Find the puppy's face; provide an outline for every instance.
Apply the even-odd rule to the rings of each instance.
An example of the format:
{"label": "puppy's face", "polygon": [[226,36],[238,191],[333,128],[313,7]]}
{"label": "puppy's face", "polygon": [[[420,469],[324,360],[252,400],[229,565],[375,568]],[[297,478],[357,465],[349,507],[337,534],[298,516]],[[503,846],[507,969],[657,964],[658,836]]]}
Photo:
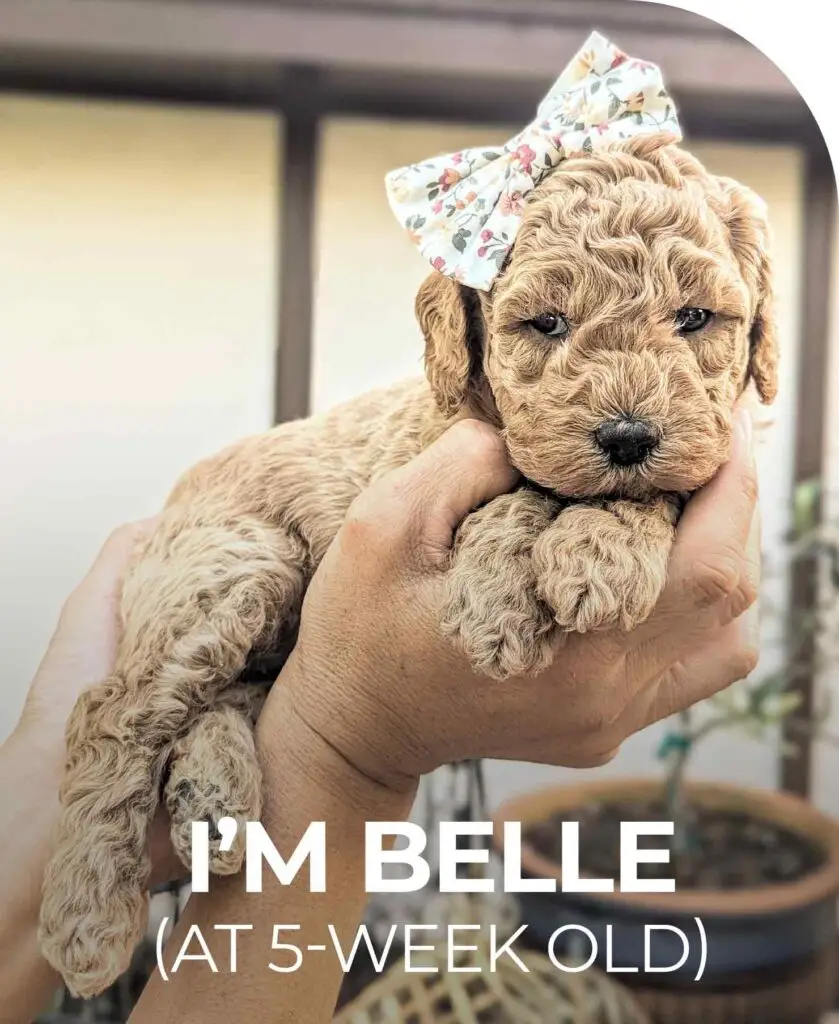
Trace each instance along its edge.
{"label": "puppy's face", "polygon": [[[487,410],[502,428],[512,461],[528,479],[568,497],[608,495],[644,499],[661,492],[692,491],[709,480],[730,453],[732,406],[751,377],[765,402],[774,398],[776,350],[771,319],[765,218],[755,197],[736,183],[710,176],[690,155],[649,137],[615,149],[565,162],[532,196],[507,265],[488,295],[474,293],[438,275],[423,287],[434,293],[417,303],[426,336],[428,372],[441,407],[450,413],[466,403]],[[455,351],[435,340],[453,332],[459,336]]]}

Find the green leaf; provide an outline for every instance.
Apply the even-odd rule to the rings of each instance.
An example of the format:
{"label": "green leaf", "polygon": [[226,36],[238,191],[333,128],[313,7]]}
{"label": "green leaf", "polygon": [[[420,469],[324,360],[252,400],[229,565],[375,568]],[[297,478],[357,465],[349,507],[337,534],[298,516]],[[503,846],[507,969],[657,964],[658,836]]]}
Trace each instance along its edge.
{"label": "green leaf", "polygon": [[591,137],[587,137],[584,142],[582,148],[583,152],[589,154],[593,151],[593,147]]}
{"label": "green leaf", "polygon": [[601,82],[598,80],[591,85],[590,90],[590,94],[593,95],[598,92],[601,86]]}
{"label": "green leaf", "polygon": [[581,131],[585,129],[585,124],[583,121],[579,121],[573,125],[573,130],[577,131]]}
{"label": "green leaf", "polygon": [[469,237],[470,233],[467,229],[460,229],[453,237],[452,244],[457,251],[461,253],[465,252],[467,238]]}
{"label": "green leaf", "polygon": [[425,225],[427,219],[419,215],[415,215],[413,227],[418,229]]}
{"label": "green leaf", "polygon": [[611,119],[617,113],[621,106],[621,102],[616,96],[612,96],[610,100],[608,111],[608,115]]}
{"label": "green leaf", "polygon": [[439,188],[434,188],[428,192],[427,199],[431,200],[435,199],[439,194]]}
{"label": "green leaf", "polygon": [[817,523],[819,503],[821,492],[821,480],[817,477],[802,482],[795,487],[793,499],[794,512],[793,517],[793,526],[794,536],[801,537],[813,529]]}
{"label": "green leaf", "polygon": [[485,151],[481,154],[486,160],[491,161],[497,159],[500,155],[500,153],[496,151]]}

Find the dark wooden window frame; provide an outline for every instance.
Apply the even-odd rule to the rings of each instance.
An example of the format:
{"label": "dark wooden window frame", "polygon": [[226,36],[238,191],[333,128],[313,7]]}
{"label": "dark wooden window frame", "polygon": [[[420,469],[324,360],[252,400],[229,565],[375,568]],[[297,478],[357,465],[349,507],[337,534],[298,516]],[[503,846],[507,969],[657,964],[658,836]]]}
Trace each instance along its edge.
{"label": "dark wooden window frame", "polygon": [[[315,205],[319,135],[323,119],[335,116],[479,123],[525,123],[559,65],[593,23],[625,45],[674,70],[668,76],[690,139],[792,144],[804,150],[806,162],[795,482],[821,475],[824,457],[830,287],[837,180],[821,134],[804,102],[778,69],[735,35],[710,20],[669,7],[633,3],[631,15],[624,0],[517,0],[517,24],[509,19],[507,0],[6,0],[0,8],[0,90],[116,100],[206,105],[270,111],[283,119],[280,230],[282,251],[294,257],[281,260],[274,411],[277,422],[305,415],[309,409],[315,261]],[[812,754],[809,739],[797,736],[802,756],[782,759],[781,785],[804,796],[809,792]],[[789,596],[798,609],[814,605],[815,567],[803,565],[794,572]],[[809,675],[799,680],[803,716],[813,705],[814,680]],[[495,65],[492,75],[485,72],[486,54]]]}

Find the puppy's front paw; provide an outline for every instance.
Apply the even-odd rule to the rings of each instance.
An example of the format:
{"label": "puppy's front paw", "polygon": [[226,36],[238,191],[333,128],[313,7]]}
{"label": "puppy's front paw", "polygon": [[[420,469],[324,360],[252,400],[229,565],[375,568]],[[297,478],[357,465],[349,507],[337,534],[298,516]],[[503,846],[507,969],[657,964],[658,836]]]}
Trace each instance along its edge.
{"label": "puppy's front paw", "polygon": [[629,631],[646,620],[657,602],[665,581],[667,562],[674,528],[658,509],[625,502],[613,502],[602,507],[583,505],[569,506],[535,544],[533,558],[539,596],[553,610],[557,624],[564,630],[581,633],[617,628]]}
{"label": "puppy's front paw", "polygon": [[556,649],[557,631],[549,611],[536,597],[534,579],[513,593],[488,575],[481,577],[473,573],[455,573],[450,579],[446,605],[442,622],[443,631],[465,654],[476,673],[497,679],[539,672],[550,664]]}
{"label": "puppy's front paw", "polygon": [[561,637],[549,609],[538,599],[530,552],[536,537],[548,526],[555,508],[546,498],[533,492],[519,491],[495,499],[465,520],[458,535],[454,562],[447,581],[447,598],[442,621],[443,632],[461,648],[476,673],[498,679],[539,672],[551,663]]}

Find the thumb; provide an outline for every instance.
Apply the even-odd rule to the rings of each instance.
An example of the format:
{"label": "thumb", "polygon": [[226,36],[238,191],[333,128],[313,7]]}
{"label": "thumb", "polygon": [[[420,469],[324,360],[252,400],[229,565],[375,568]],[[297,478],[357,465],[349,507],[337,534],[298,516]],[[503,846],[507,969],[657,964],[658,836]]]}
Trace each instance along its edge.
{"label": "thumb", "polygon": [[409,464],[398,471],[403,477],[399,484],[417,500],[421,508],[421,530],[425,544],[436,550],[449,550],[454,531],[468,513],[491,499],[512,489],[520,475],[511,464],[501,435],[486,423],[473,419],[459,420]]}

